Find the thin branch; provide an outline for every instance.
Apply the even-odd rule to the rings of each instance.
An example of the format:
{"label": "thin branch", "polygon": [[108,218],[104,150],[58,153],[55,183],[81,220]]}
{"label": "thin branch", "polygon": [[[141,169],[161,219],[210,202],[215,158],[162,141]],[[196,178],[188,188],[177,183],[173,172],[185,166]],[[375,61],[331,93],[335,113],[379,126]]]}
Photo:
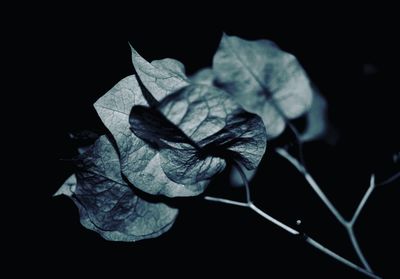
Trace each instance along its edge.
{"label": "thin branch", "polygon": [[302,173],[305,178],[311,187],[316,193],[319,197],[324,203],[331,212],[342,225],[345,225],[347,222],[332,203],[328,198],[323,192],[319,186],[313,178],[305,169],[299,162],[299,161],[289,154],[285,149],[281,148],[276,148],[276,152],[291,163],[300,173]]}
{"label": "thin branch", "polygon": [[240,206],[245,207],[249,207],[248,203],[245,203],[232,200],[220,198],[208,196],[204,196],[205,200],[216,202],[224,203],[227,204]]}
{"label": "thin branch", "polygon": [[275,151],[280,155],[291,163],[300,173],[305,174],[306,172],[305,168],[292,156],[284,149],[282,148],[276,148]]}
{"label": "thin branch", "polygon": [[286,121],[287,126],[288,126],[293,133],[295,137],[296,142],[298,147],[299,159],[304,169],[306,169],[306,164],[304,159],[303,144],[300,138],[300,135],[298,131],[295,127],[290,121]]}
{"label": "thin branch", "polygon": [[376,186],[382,186],[390,183],[394,181],[399,178],[400,178],[400,172],[397,173],[385,180],[381,182],[376,184]]}
{"label": "thin branch", "polygon": [[363,254],[359,245],[356,237],[354,233],[353,226],[349,226],[347,232],[348,230],[348,234],[354,249],[357,255],[364,266],[368,271],[372,273],[373,272],[369,264]]}
{"label": "thin branch", "polygon": [[[252,210],[267,220],[278,226],[293,235],[298,236],[300,235],[300,232],[286,225],[263,211],[257,207],[252,203],[244,203],[226,199],[206,196],[205,199],[210,201],[233,205],[250,208]],[[312,246],[338,261],[372,278],[381,278],[348,260],[337,254],[310,237],[306,236],[305,238],[300,238],[305,240],[308,244]]]}
{"label": "thin branch", "polygon": [[370,179],[370,183],[369,187],[365,193],[358,206],[354,214],[349,223],[350,227],[353,227],[354,224],[359,216],[359,215],[366,203],[369,197],[373,191],[375,187],[375,176],[376,175],[372,174]]}
{"label": "thin branch", "polygon": [[369,197],[375,187],[375,176],[373,175],[371,176],[370,185],[368,189],[359,204],[351,220],[352,221],[346,221],[336,208],[330,201],[312,177],[301,164],[299,161],[289,154],[286,150],[281,148],[277,148],[276,152],[284,158],[288,160],[299,172],[301,172],[309,184],[326,206],[336,218],[346,229],[350,239],[353,247],[357,255],[367,271],[373,272],[371,268],[363,254],[355,236],[353,227],[357,219]]}
{"label": "thin branch", "polygon": [[252,203],[250,203],[249,206],[251,209],[269,221],[273,223],[281,228],[294,235],[299,235],[300,233],[300,232],[286,225],[278,220],[274,218],[257,207]]}
{"label": "thin branch", "polygon": [[[251,201],[250,191],[248,181],[239,163],[235,162],[235,166],[240,174],[246,189],[246,203],[232,200],[215,197],[205,196],[205,200],[216,202],[250,208],[250,209],[277,226],[291,234],[297,236],[303,235],[300,232],[281,222],[254,205]],[[353,245],[361,261],[368,270],[366,270],[335,253],[313,239],[305,235],[304,239],[307,243],[326,254],[348,266],[373,278],[381,278],[373,274],[359,247],[353,231],[352,225],[344,220],[338,212],[337,214],[343,219],[339,219],[348,230]],[[331,204],[332,208],[336,210],[319,188],[319,187],[298,161],[292,157],[284,150],[279,150],[280,154],[291,162],[297,169],[303,173],[310,184],[322,194],[322,200]],[[374,184],[374,175],[371,178],[371,184]]]}
{"label": "thin branch", "polygon": [[322,245],[313,239],[309,237],[305,240],[305,241],[312,246],[342,263],[372,278],[382,278],[364,269],[350,261],[335,253]]}

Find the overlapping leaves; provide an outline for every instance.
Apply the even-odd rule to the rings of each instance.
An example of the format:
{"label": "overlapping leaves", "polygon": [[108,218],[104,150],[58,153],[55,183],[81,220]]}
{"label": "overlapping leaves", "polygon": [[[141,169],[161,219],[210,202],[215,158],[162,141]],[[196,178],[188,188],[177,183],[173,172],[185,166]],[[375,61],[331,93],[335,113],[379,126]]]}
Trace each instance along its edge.
{"label": "overlapping leaves", "polygon": [[149,194],[160,194],[170,197],[198,195],[203,192],[212,177],[223,169],[229,160],[239,161],[248,169],[256,168],[266,149],[266,131],[261,119],[256,115],[246,111],[227,93],[214,87],[190,82],[185,75],[183,64],[173,59],[158,60],[149,63],[132,48],[132,60],[137,74],[124,78],[94,104],[99,116],[111,134],[115,148],[106,137],[102,136],[96,142],[80,159],[80,171],[70,178],[58,192],[71,197],[80,209],[81,222],[84,226],[99,233],[105,238],[110,240],[133,241],[157,236],[171,227],[177,211],[165,205],[147,202],[135,194],[135,187]]}
{"label": "overlapping leaves", "polygon": [[[224,34],[213,60],[213,67],[200,70],[191,77],[192,81],[199,84],[208,84],[217,86],[230,93],[246,110],[258,114],[263,120],[266,127],[268,138],[278,137],[283,131],[287,122],[306,113],[307,128],[300,136],[299,140],[304,142],[317,139],[323,136],[327,131],[326,102],[322,95],[312,88],[311,83],[302,67],[294,56],[281,50],[275,43],[267,40],[248,41],[234,36],[229,36]],[[234,168],[231,177],[231,185],[243,185],[241,177]],[[250,178],[254,176],[256,170],[245,170],[247,177]]]}
{"label": "overlapping leaves", "polygon": [[[225,159],[207,154],[207,149],[221,141],[234,140],[228,137],[237,137],[235,129],[247,129],[252,128],[261,138],[265,130],[257,116],[246,112],[232,100],[230,96],[224,92],[215,88],[199,85],[190,84],[184,73],[184,69],[181,63],[172,59],[165,59],[148,63],[133,49],[132,58],[139,80],[134,76],[127,77],[119,83],[95,103],[95,107],[103,122],[113,135],[117,143],[121,158],[121,170],[128,180],[141,190],[151,194],[161,194],[171,197],[196,195],[203,192],[212,175],[222,170],[225,165]],[[247,159],[246,167],[253,168],[258,164],[265,150],[265,137],[262,141],[247,132],[242,136],[249,138],[233,146],[226,145],[221,147],[234,149],[244,163]],[[175,144],[180,146],[166,148],[153,141],[159,140],[160,134],[151,134],[156,132],[160,133],[169,128],[169,133],[180,137]],[[136,110],[136,120],[131,118],[132,128],[129,123],[129,115],[134,106],[140,106],[142,110]],[[182,161],[182,152],[191,153],[190,160]],[[209,141],[207,147],[202,146],[202,141]],[[231,130],[231,135],[223,132],[227,130]],[[146,115],[143,120],[139,121],[140,116]],[[233,123],[241,127],[232,127]],[[256,155],[251,154],[256,148]],[[146,111],[145,107],[152,108]]]}
{"label": "overlapping leaves", "polygon": [[[167,58],[149,63],[132,48],[132,60],[136,73],[121,80],[94,104],[96,111],[110,133],[109,137],[102,136],[78,158],[79,171],[68,179],[57,193],[71,197],[79,208],[82,223],[86,228],[96,231],[106,239],[120,241],[134,241],[158,236],[172,226],[178,211],[164,204],[149,202],[138,196],[136,188],[148,194],[172,197],[194,196],[202,193],[214,175],[221,171],[229,161],[239,162],[250,171],[257,167],[265,151],[267,138],[279,137],[288,121],[301,115],[310,109],[313,91],[307,76],[294,56],[279,49],[273,42],[265,40],[249,41],[224,35],[214,57],[212,69],[204,69],[189,79],[185,74],[185,68],[179,61]],[[317,116],[325,111],[323,99],[317,99],[309,116],[309,124],[302,140],[306,141],[319,136],[324,130],[324,124]]]}
{"label": "overlapping leaves", "polygon": [[153,145],[160,155],[163,172],[172,180],[177,183],[190,184],[211,179],[216,174],[224,168],[227,160],[235,160],[242,163],[246,168],[251,169],[256,167],[265,151],[266,135],[264,125],[259,117],[245,111],[225,92],[208,86],[198,85],[190,85],[166,97],[155,107],[136,106],[132,109],[130,121],[132,130],[134,134]]}
{"label": "overlapping leaves", "polygon": [[104,238],[108,240],[119,241],[135,241],[158,236],[169,229],[173,224],[177,214],[178,210],[161,203],[154,203],[146,201],[135,194],[128,184],[124,180],[121,174],[119,158],[117,152],[106,136],[101,136],[89,150],[79,156],[77,160],[78,171],[68,179],[55,195],[63,194],[70,197],[75,203],[79,210],[81,224],[85,227],[98,233]]}

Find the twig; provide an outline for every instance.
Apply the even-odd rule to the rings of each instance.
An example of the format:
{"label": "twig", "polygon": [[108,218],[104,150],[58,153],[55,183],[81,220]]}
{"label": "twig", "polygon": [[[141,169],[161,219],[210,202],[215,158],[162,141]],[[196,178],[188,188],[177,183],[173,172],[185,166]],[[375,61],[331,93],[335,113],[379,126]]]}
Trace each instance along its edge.
{"label": "twig", "polygon": [[400,178],[400,172],[397,173],[385,180],[381,182],[376,184],[376,186],[380,186],[379,187],[390,183],[394,181],[399,178]]}
{"label": "twig", "polygon": [[323,192],[313,178],[306,170],[303,165],[287,152],[285,149],[281,148],[276,148],[276,152],[291,163],[300,173],[302,173],[304,177],[312,188],[324,203],[331,212],[342,225],[346,225],[346,221],[344,218],[328,198]]}
{"label": "twig", "polygon": [[[278,226],[293,235],[298,236],[300,235],[300,232],[290,227],[278,220],[268,214],[257,207],[252,203],[249,204],[232,200],[214,197],[206,196],[204,198],[209,201],[217,202],[226,204],[239,206],[242,207],[246,207],[252,210],[267,220]],[[306,243],[307,243],[317,249],[333,258],[342,263],[372,278],[381,278],[368,271],[339,255],[329,249],[310,237],[306,236],[304,239]]]}
{"label": "twig", "polygon": [[294,135],[298,148],[298,152],[300,161],[303,167],[306,168],[306,164],[305,162],[303,148],[303,144],[301,140],[300,139],[300,135],[298,131],[295,127],[290,121],[286,121],[286,125],[287,125]]}
{"label": "twig", "polygon": [[250,206],[246,203],[244,203],[236,201],[220,198],[208,196],[205,196],[204,198],[209,201],[219,202],[222,203],[234,205],[245,207],[249,207]]}
{"label": "twig", "polygon": [[354,214],[349,223],[349,226],[352,227],[357,219],[359,215],[366,203],[369,197],[373,191],[375,187],[375,177],[372,173],[370,180],[370,185],[366,192],[362,198]]}
{"label": "twig", "polygon": [[369,271],[364,269],[350,261],[335,253],[323,246],[312,238],[308,237],[306,240],[307,243],[321,251],[330,256],[350,267],[372,278],[382,278],[378,276]]}
{"label": "twig", "polygon": [[352,225],[351,227],[347,227],[347,231],[351,242],[356,253],[366,270],[372,273],[373,273],[373,271],[367,261],[361,250],[360,245],[359,247],[358,241],[354,233],[354,230]]}
{"label": "twig", "polygon": [[343,217],[332,203],[323,192],[319,186],[301,163],[287,152],[286,150],[281,148],[277,148],[276,152],[284,158],[294,166],[304,177],[311,187],[338,221],[338,222],[344,226],[351,242],[354,250],[366,270],[372,273],[372,270],[361,250],[356,237],[354,233],[354,225],[357,220],[369,197],[375,188],[375,177],[372,173],[370,181],[370,185],[368,189],[361,200],[353,216],[349,222]]}
{"label": "twig", "polygon": [[[300,236],[303,234],[271,216],[253,204],[251,200],[250,191],[247,179],[244,173],[239,164],[235,164],[235,166],[238,170],[243,180],[244,184],[246,188],[246,203],[232,200],[215,197],[206,196],[204,197],[206,200],[216,202],[243,207],[247,207],[261,216],[272,223],[276,225],[282,229],[295,236]],[[332,251],[315,240],[305,235],[301,239],[305,239],[305,242],[340,262],[372,278],[380,278],[380,277],[346,259]]]}
{"label": "twig", "polygon": [[250,203],[249,206],[251,209],[269,221],[280,227],[290,233],[294,235],[299,235],[300,233],[296,230],[288,226],[276,219],[264,212],[253,204],[254,203]]}

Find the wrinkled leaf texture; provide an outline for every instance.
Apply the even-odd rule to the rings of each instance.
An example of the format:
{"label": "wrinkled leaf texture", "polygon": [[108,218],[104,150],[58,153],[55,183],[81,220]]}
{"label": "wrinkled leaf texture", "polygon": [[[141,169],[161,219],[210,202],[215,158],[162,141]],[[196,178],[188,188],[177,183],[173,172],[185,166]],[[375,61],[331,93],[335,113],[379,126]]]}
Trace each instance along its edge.
{"label": "wrinkled leaf texture", "polygon": [[[232,153],[242,160],[246,167],[255,168],[265,151],[266,140],[261,139],[265,130],[261,121],[257,116],[245,112],[224,92],[212,87],[190,84],[189,79],[185,76],[183,64],[173,59],[158,60],[149,63],[132,48],[132,59],[137,75],[126,77],[95,103],[95,107],[103,122],[113,135],[117,144],[120,155],[122,172],[130,182],[141,190],[151,194],[162,194],[170,197],[198,195],[203,192],[212,175],[220,171],[225,165],[225,161],[219,156],[205,156],[206,152],[199,152],[199,148],[204,149],[206,140],[209,148],[221,141],[231,148]],[[150,133],[165,131],[168,127],[172,127],[174,136],[179,136],[178,130],[185,138],[175,139],[175,148],[165,148],[158,142],[154,142],[160,135]],[[147,107],[152,109],[147,111],[148,121],[136,126],[130,127],[129,116],[134,105],[141,109],[140,114],[144,114]],[[240,126],[245,134],[247,147],[238,143],[230,146],[227,142],[237,135],[232,125]],[[252,140],[249,135],[259,135]],[[150,120],[162,122],[150,124]]]}
{"label": "wrinkled leaf texture", "polygon": [[266,137],[265,128],[261,120],[257,115],[246,112],[225,92],[213,87],[202,85],[189,85],[163,99],[157,107],[136,106],[132,110],[130,121],[132,131],[139,137],[146,141],[151,143],[159,150],[161,158],[161,165],[165,174],[172,180],[178,183],[189,184],[211,179],[214,175],[224,169],[226,165],[226,160],[234,160],[242,164],[248,169],[253,169],[257,166],[265,151],[266,143]]}
{"label": "wrinkled leaf texture", "polygon": [[117,152],[106,136],[101,136],[89,150],[79,156],[77,160],[78,171],[67,180],[55,195],[63,194],[71,198],[79,209],[80,218],[81,224],[85,227],[98,233],[105,239],[115,241],[136,241],[144,239],[157,237],[168,230],[173,224],[179,210],[170,207],[162,203],[154,203],[146,201],[135,194],[128,184],[124,180],[121,174],[120,164]]}
{"label": "wrinkled leaf texture", "polygon": [[135,194],[135,187],[149,194],[160,194],[170,197],[196,195],[202,193],[211,178],[225,167],[227,160],[235,160],[241,163],[248,169],[256,168],[264,153],[266,146],[266,134],[263,122],[257,115],[245,111],[226,92],[211,86],[192,82],[186,77],[183,64],[173,59],[156,60],[149,64],[132,48],[132,59],[136,73],[123,79],[118,83],[94,104],[96,110],[101,119],[110,132],[112,137],[102,136],[77,158],[78,171],[68,179],[55,195],[63,194],[71,198],[79,209],[82,226],[99,233],[105,239],[117,241],[135,241],[158,236],[169,229],[175,220],[178,210],[161,203],[149,202]]}

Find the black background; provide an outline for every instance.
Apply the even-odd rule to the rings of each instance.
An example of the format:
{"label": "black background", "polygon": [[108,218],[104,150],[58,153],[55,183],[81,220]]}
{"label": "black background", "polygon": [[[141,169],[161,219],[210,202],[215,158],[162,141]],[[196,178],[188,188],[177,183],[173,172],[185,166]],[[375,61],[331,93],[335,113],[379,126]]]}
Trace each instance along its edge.
{"label": "black background", "polygon": [[[78,212],[72,201],[64,197],[51,197],[73,170],[72,166],[59,159],[74,156],[74,145],[68,138],[68,132],[83,129],[104,129],[92,106],[94,102],[122,78],[133,73],[128,42],[147,60],[171,57],[185,63],[188,74],[210,64],[223,32],[249,39],[266,38],[276,42],[281,48],[295,55],[329,103],[329,117],[340,136],[335,146],[320,142],[305,144],[305,157],[310,171],[345,217],[350,217],[368,184],[371,172],[375,172],[379,182],[399,169],[393,162],[393,153],[400,151],[398,129],[398,46],[396,42],[396,22],[389,9],[349,9],[328,7],[318,12],[311,9],[306,13],[291,6],[276,8],[255,7],[234,13],[227,9],[202,8],[199,2],[198,7],[172,13],[161,7],[144,8],[137,6],[106,10],[101,13],[78,8],[52,7],[51,12],[34,13],[24,25],[24,49],[19,52],[21,57],[30,56],[26,72],[32,78],[32,90],[26,93],[27,115],[40,124],[40,128],[25,123],[24,133],[35,138],[27,149],[34,149],[31,183],[22,185],[34,198],[27,194],[30,208],[21,238],[21,252],[15,258],[24,260],[29,270],[41,272],[70,272],[77,275],[110,275],[117,279],[120,272],[136,278],[140,271],[168,276],[219,275],[226,277],[245,272],[251,277],[339,277],[364,278],[358,273],[326,256],[246,209],[204,201],[200,198],[182,199],[180,215],[172,229],[158,238],[134,243],[110,243],[79,225]],[[286,162],[274,154],[272,146],[291,138],[285,133],[279,141],[270,144],[259,171],[251,185],[256,205],[293,227],[297,219],[302,219],[302,230],[340,254],[358,263],[345,232],[296,171]],[[390,277],[396,275],[396,254],[398,243],[399,181],[375,191],[358,221],[356,231],[361,245],[372,267],[380,274]],[[207,194],[239,199],[245,194],[241,190],[229,188],[226,173],[222,173],[210,187]],[[376,71],[366,74],[365,67],[373,67]]]}

